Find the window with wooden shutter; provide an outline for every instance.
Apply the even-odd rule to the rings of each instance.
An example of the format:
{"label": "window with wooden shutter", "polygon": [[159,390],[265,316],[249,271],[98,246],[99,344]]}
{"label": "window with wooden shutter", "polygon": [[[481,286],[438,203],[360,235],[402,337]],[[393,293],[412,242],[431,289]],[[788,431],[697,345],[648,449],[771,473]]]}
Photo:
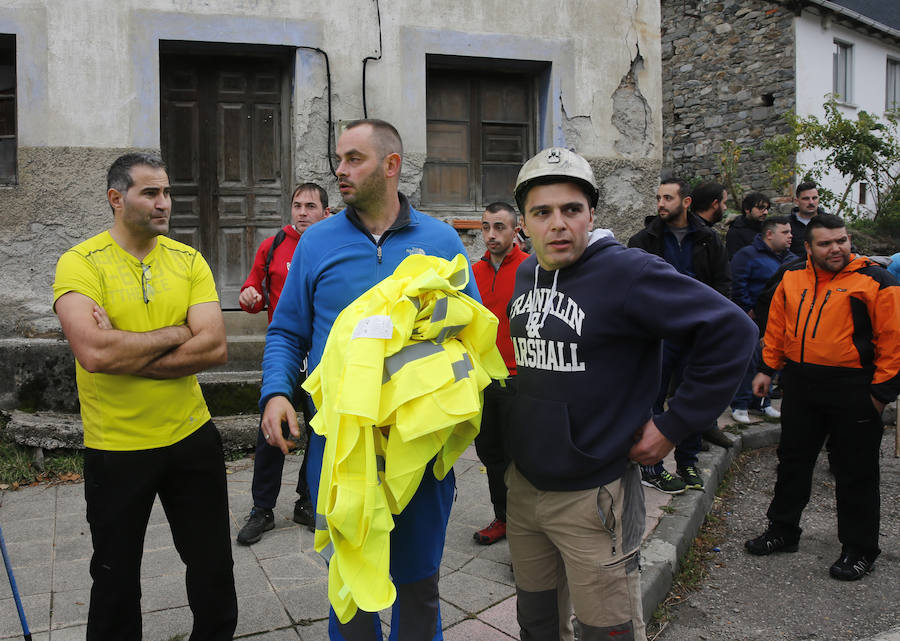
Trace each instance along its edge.
{"label": "window with wooden shutter", "polygon": [[16,72],[15,35],[0,34],[0,184],[15,184],[17,180],[17,135],[16,112]]}
{"label": "window with wooden shutter", "polygon": [[517,173],[524,161],[534,153],[535,126],[535,74],[438,68],[428,70],[426,89],[427,155],[422,186],[422,201],[429,204],[482,206],[498,200],[511,202]]}

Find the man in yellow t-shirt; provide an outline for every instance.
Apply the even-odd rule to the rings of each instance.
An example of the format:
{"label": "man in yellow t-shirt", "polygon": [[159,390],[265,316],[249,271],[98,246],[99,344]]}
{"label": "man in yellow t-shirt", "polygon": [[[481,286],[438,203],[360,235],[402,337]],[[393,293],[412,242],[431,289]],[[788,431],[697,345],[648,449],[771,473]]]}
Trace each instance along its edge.
{"label": "man in yellow t-shirt", "polygon": [[65,252],[58,261],[54,286],[54,308],[76,359],[76,374],[85,440],[85,494],[93,547],[90,570],[93,581],[86,639],[141,638],[140,567],[144,536],[152,506],[157,495],[168,517],[175,546],[187,567],[186,587],[194,618],[191,640],[230,640],[236,627],[237,612],[222,445],[194,373],[227,361],[224,324],[211,271],[199,251],[163,236],[168,231],[171,206],[169,178],[161,158],[150,154],[132,153],[119,157],[109,169],[107,198],[115,216],[112,227]]}

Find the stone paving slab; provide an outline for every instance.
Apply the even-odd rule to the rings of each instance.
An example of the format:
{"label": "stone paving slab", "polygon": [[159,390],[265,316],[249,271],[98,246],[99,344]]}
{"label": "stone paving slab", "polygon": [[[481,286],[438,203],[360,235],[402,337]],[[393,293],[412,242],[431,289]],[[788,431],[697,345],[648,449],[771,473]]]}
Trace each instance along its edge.
{"label": "stone paving slab", "polygon": [[[0,514],[26,610],[35,639],[58,641],[84,638],[90,582],[88,571],[89,530],[84,519],[83,485],[76,484],[27,488],[0,496]],[[291,521],[300,458],[291,456],[286,461],[281,494],[275,509],[277,526],[251,547],[234,545],[235,572],[240,610],[237,637],[265,641],[327,641],[327,571],[324,561],[313,550],[313,534]],[[441,569],[442,622],[447,640],[486,641],[519,638],[515,615],[516,602],[507,541],[484,547],[474,542],[472,533],[493,519],[484,469],[471,446],[456,463],[457,498],[452,511]],[[144,637],[148,641],[165,641],[190,631],[191,619],[184,590],[184,569],[175,551],[165,516],[158,503],[153,510],[147,535],[142,573]],[[643,552],[647,564],[673,571],[678,562],[671,555],[693,537],[691,527],[705,512],[704,502],[713,494],[693,492],[675,498],[645,487],[648,538]],[[228,464],[229,505],[233,536],[241,528],[251,507],[250,488],[252,461],[246,459]],[[0,578],[0,640],[22,635],[8,586]],[[713,488],[734,454],[717,448],[701,456],[700,466]],[[764,424],[746,429],[747,440],[770,441],[774,426]],[[658,589],[668,590],[664,571],[654,578]],[[383,630],[388,630],[390,611],[382,614]],[[665,531],[679,540],[662,540],[657,536]]]}

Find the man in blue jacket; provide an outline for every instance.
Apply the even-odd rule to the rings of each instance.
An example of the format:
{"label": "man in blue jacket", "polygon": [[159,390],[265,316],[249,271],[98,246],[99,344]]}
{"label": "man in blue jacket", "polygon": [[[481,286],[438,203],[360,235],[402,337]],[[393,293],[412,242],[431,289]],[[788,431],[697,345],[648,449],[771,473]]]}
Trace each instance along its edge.
{"label": "man in blue jacket", "polygon": [[[507,470],[507,532],[517,585],[517,614],[523,640],[571,640],[569,597],[584,641],[607,639],[646,639],[641,604],[639,553],[645,518],[640,471],[635,463],[654,464],[686,437],[706,428],[728,404],[746,368],[755,340],[755,325],[730,300],[656,256],[620,245],[607,230],[592,230],[598,193],[592,170],[585,159],[563,148],[545,149],[523,165],[517,179],[516,199],[536,255],[520,264],[510,305],[510,331],[516,357],[519,399],[508,425],[511,464]],[[682,380],[664,413],[651,414],[659,383],[662,339],[677,341],[688,355]]]}
{"label": "man in blue jacket", "polygon": [[[318,366],[333,322],[346,306],[394,271],[401,261],[413,252],[450,259],[466,251],[454,229],[412,208],[398,188],[402,158],[402,143],[396,128],[383,121],[372,119],[349,122],[336,145],[338,186],[346,209],[308,229],[298,244],[289,274],[266,337],[260,406],[263,413],[261,428],[267,441],[287,452],[281,429],[282,420],[288,422],[292,435],[300,435],[291,399],[303,358],[307,355],[310,373]],[[391,535],[390,573],[398,591],[392,611],[390,639],[442,639],[438,592],[438,572],[455,484],[452,471],[440,482],[429,469],[425,474],[413,499],[396,519]],[[341,624],[331,610],[328,636],[334,641],[367,641],[381,639],[381,627],[377,614],[359,611],[347,624]],[[308,479],[312,499],[317,500],[325,438],[313,433],[309,446]],[[480,301],[472,271],[464,293]],[[324,517],[317,514],[317,529]]]}
{"label": "man in blue jacket", "polygon": [[[757,320],[754,308],[768,281],[778,270],[781,265],[797,259],[789,250],[792,240],[792,231],[789,219],[784,216],[774,216],[763,221],[760,234],[756,235],[752,244],[739,250],[734,256],[731,262],[732,282],[732,297],[735,303],[743,309],[751,319]],[[753,395],[752,382],[758,364],[761,358],[761,347],[758,342],[744,378],[731,404],[733,420],[743,424],[750,424],[749,410],[752,405],[759,408],[766,416],[776,419],[780,418],[780,412],[770,404],[769,396],[757,400]]]}

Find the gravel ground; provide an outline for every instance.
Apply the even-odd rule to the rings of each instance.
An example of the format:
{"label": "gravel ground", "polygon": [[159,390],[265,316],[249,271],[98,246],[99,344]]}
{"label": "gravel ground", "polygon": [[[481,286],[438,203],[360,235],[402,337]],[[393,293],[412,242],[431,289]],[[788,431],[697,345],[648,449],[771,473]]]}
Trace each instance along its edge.
{"label": "gravel ground", "polygon": [[765,513],[772,495],[776,464],[775,447],[744,453],[739,461],[729,495],[718,504],[722,520],[714,546],[720,548],[708,562],[709,573],[697,591],[681,594],[681,600],[670,594],[669,602],[677,602],[670,610],[669,620],[655,639],[659,641],[757,641],[791,641],[803,639],[846,641],[862,639],[897,626],[900,620],[900,460],[894,457],[895,429],[886,430],[881,449],[881,554],[872,573],[857,582],[841,582],[830,578],[828,568],[841,553],[837,533],[833,478],[828,471],[826,455],[820,455],[813,482],[813,494],[802,520],[803,535],[798,553],[755,557],[745,553],[742,542],[762,532],[766,524]]}

